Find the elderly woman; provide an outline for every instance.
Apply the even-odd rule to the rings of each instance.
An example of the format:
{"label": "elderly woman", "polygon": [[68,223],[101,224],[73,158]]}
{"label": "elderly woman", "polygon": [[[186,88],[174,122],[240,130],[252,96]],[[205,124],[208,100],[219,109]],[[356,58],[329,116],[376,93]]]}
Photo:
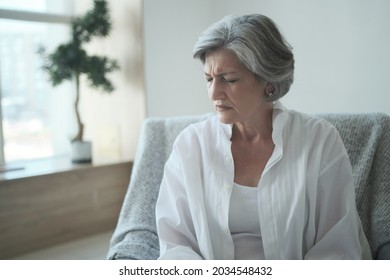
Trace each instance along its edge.
{"label": "elderly woman", "polygon": [[172,153],[166,164],[156,208],[156,219],[160,245],[160,259],[361,259],[370,257],[369,248],[363,232],[356,207],[351,165],[345,148],[336,129],[324,120],[286,109],[278,100],[287,93],[293,81],[294,61],[291,49],[272,20],[265,16],[264,15],[228,16],[210,27],[201,35],[194,49],[194,57],[203,63],[209,98],[218,114],[187,128],[176,138]]}

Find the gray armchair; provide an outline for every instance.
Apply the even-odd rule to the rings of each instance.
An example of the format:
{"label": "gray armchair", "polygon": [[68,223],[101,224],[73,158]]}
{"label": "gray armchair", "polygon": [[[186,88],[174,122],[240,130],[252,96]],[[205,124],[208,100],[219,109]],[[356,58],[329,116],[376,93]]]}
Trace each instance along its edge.
{"label": "gray armchair", "polygon": [[[151,118],[144,121],[129,186],[121,211],[116,229],[112,237],[108,254],[108,259],[141,259],[146,260],[157,259],[159,255],[159,246],[155,222],[155,206],[165,163],[171,151],[173,142],[180,131],[190,124],[204,119],[206,116],[162,118]],[[373,113],[371,114],[325,114],[317,115],[332,123],[338,130],[347,150],[351,160],[356,189],[356,198],[359,214],[374,258],[383,259],[390,259],[390,118],[387,114]]]}

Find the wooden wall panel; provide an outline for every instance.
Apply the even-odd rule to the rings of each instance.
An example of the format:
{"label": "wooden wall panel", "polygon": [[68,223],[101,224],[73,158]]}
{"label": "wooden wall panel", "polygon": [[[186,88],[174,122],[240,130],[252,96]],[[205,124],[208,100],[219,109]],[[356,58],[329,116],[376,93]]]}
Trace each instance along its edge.
{"label": "wooden wall panel", "polygon": [[112,229],[116,226],[119,213],[130,178],[132,163],[128,162],[94,167],[93,166],[52,174],[12,180],[0,181],[0,259],[5,259],[32,251]]}

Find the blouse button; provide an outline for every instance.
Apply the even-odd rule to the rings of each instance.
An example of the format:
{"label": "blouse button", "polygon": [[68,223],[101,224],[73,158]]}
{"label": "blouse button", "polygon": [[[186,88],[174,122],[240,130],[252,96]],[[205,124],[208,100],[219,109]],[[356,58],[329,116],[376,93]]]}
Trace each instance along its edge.
{"label": "blouse button", "polygon": [[226,156],[225,161],[227,163],[231,163],[232,162],[232,158],[230,156]]}

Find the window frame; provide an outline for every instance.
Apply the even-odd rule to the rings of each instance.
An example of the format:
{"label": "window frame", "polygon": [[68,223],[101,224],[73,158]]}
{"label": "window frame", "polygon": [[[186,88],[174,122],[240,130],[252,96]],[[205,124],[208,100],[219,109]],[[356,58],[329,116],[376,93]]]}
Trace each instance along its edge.
{"label": "window frame", "polygon": [[[0,19],[15,20],[19,21],[36,22],[46,23],[53,24],[69,24],[70,27],[71,22],[74,18],[74,0],[68,0],[68,5],[69,15],[50,13],[36,12],[21,10],[4,9],[0,8]],[[2,95],[1,88],[1,78],[0,78],[0,167],[8,165],[5,160],[4,144],[3,125],[3,115],[1,103]],[[0,77],[1,77],[1,72],[0,73]]]}

